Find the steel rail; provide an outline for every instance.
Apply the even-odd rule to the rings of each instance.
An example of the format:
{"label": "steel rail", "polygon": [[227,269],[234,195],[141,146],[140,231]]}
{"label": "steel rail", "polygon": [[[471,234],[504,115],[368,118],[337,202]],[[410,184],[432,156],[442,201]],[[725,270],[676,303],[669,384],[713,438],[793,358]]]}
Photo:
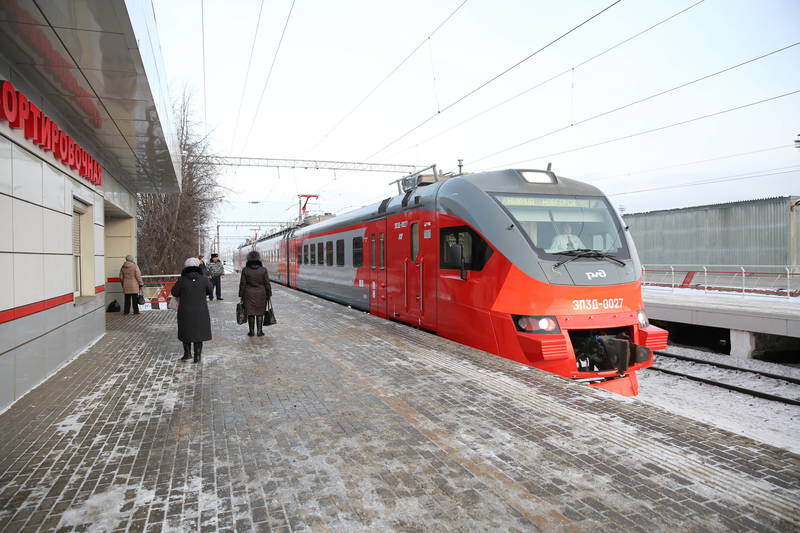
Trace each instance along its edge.
{"label": "steel rail", "polygon": [[666,369],[656,366],[650,366],[649,369],[655,370],[666,374],[684,378],[725,389],[776,402],[792,405],[796,405],[800,406],[800,400],[796,400],[779,396],[734,385],[684,373]]}
{"label": "steel rail", "polygon": [[774,379],[790,382],[794,384],[800,384],[800,378],[796,378],[755,370],[739,367],[725,363],[721,363],[714,361],[709,361],[701,359],[659,351],[655,351],[654,353],[660,356],[664,356],[685,361],[701,363],[721,368],[747,372]]}

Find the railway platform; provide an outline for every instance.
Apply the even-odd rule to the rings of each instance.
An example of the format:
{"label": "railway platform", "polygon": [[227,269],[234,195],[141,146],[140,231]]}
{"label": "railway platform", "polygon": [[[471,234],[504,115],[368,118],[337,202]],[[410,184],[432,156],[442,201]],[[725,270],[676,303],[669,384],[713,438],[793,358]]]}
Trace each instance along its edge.
{"label": "railway platform", "polygon": [[0,531],[644,531],[790,531],[800,529],[800,456],[625,398],[585,386],[397,324],[276,285],[273,300],[279,324],[267,328],[265,337],[247,337],[245,326],[235,325],[234,275],[224,285],[225,300],[210,303],[214,340],[205,345],[202,364],[180,363],[174,311],[148,311],[136,316],[107,315],[107,334],[86,352],[0,415]]}

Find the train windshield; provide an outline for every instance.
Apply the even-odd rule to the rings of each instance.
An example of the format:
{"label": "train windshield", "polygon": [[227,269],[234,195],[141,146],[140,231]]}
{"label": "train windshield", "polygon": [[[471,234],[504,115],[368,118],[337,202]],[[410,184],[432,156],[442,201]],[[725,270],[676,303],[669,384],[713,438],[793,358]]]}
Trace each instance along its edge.
{"label": "train windshield", "polygon": [[611,255],[620,259],[630,258],[630,254],[617,217],[604,197],[555,196],[549,195],[514,194],[495,194],[494,197],[516,221],[518,227],[524,232],[539,255],[556,255],[573,250],[590,250]]}

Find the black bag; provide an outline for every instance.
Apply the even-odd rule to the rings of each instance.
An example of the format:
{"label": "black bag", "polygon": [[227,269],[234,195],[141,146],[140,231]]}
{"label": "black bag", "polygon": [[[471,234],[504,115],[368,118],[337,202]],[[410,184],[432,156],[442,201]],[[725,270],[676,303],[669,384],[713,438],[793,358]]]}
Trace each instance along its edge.
{"label": "black bag", "polygon": [[120,312],[121,310],[120,306],[116,299],[109,304],[107,308],[107,312]]}
{"label": "black bag", "polygon": [[273,325],[277,323],[271,302],[271,298],[268,302],[268,308],[265,315],[264,322],[264,326]]}
{"label": "black bag", "polygon": [[236,321],[239,326],[247,322],[247,317],[245,311],[243,302],[240,301],[236,306]]}
{"label": "black bag", "polygon": [[139,291],[138,298],[138,305],[145,305],[145,299],[142,293],[140,292]]}

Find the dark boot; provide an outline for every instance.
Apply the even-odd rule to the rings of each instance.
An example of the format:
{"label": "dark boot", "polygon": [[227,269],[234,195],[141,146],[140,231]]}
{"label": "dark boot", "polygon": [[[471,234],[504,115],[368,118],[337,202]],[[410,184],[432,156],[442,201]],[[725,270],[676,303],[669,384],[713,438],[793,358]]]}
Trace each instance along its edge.
{"label": "dark boot", "polygon": [[201,361],[202,349],[202,342],[195,342],[194,345],[194,358],[193,363],[200,363]]}
{"label": "dark boot", "polygon": [[262,328],[264,320],[264,315],[260,315],[256,317],[257,331],[257,336],[264,336],[264,334]]}
{"label": "dark boot", "polygon": [[248,336],[254,336],[254,330],[255,316],[249,316],[247,317],[249,329]]}
{"label": "dark boot", "polygon": [[184,353],[182,359],[181,357],[180,361],[187,361],[191,359],[192,359],[191,350],[191,343],[187,342],[183,342]]}

